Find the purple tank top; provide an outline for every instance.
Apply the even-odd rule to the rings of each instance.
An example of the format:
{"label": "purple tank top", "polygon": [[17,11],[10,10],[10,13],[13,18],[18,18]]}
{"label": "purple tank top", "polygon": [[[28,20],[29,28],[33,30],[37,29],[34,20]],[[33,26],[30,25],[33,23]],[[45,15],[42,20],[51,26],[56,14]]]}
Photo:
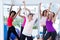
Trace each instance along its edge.
{"label": "purple tank top", "polygon": [[26,17],[24,17],[24,21],[23,21],[22,26],[24,29],[24,26],[26,22]]}
{"label": "purple tank top", "polygon": [[51,21],[46,20],[46,27],[48,32],[54,32],[55,30],[53,26],[53,22],[50,20]]}

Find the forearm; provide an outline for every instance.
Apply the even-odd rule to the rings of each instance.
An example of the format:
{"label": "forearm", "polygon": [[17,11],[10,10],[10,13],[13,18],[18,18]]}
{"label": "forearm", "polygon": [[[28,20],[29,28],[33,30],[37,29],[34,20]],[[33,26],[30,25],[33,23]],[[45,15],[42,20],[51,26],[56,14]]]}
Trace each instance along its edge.
{"label": "forearm", "polygon": [[10,9],[11,12],[12,8],[12,6]]}
{"label": "forearm", "polygon": [[31,11],[27,8],[24,9],[27,10],[30,14]]}
{"label": "forearm", "polygon": [[24,18],[24,16],[20,15],[18,15],[22,18]]}
{"label": "forearm", "polygon": [[47,13],[49,13],[51,8],[52,3],[51,2],[47,10]]}
{"label": "forearm", "polygon": [[10,13],[12,10],[13,5],[12,4],[9,11],[9,15],[10,17]]}
{"label": "forearm", "polygon": [[23,1],[24,9],[28,11],[29,13],[30,11],[27,7],[26,9],[26,5],[25,1]]}
{"label": "forearm", "polygon": [[9,11],[10,12],[11,12],[13,5],[11,5],[11,7]]}
{"label": "forearm", "polygon": [[39,9],[40,17],[42,17],[41,5],[41,4],[40,2]]}
{"label": "forearm", "polygon": [[14,20],[19,13],[20,13],[21,9],[20,7],[18,11],[13,18]]}
{"label": "forearm", "polygon": [[24,0],[23,3],[24,8],[26,8],[26,4]]}

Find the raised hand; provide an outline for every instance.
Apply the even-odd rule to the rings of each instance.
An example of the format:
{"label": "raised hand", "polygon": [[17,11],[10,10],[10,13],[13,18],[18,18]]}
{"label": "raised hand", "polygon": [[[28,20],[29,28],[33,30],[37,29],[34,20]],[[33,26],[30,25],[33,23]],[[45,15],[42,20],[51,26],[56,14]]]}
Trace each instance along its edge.
{"label": "raised hand", "polygon": [[39,7],[41,9],[42,2],[41,4],[40,2]]}
{"label": "raised hand", "polygon": [[12,10],[12,6],[13,8],[14,4],[11,4],[11,7],[9,11],[10,13]]}
{"label": "raised hand", "polygon": [[39,6],[39,10],[41,10],[41,7],[42,3],[40,3]]}
{"label": "raised hand", "polygon": [[47,12],[48,14],[51,8],[52,3],[51,1],[47,10]]}
{"label": "raised hand", "polygon": [[21,10],[21,7],[19,7],[18,14]]}
{"label": "raised hand", "polygon": [[19,10],[21,10],[21,7],[19,7]]}
{"label": "raised hand", "polygon": [[25,4],[25,1],[22,2]]}
{"label": "raised hand", "polygon": [[26,8],[26,4],[24,0],[23,3],[24,8]]}
{"label": "raised hand", "polygon": [[18,14],[21,15],[19,14],[21,10],[20,6],[18,11],[13,18],[14,20]]}
{"label": "raised hand", "polygon": [[52,5],[52,2],[50,2],[50,5]]}
{"label": "raised hand", "polygon": [[40,7],[41,5],[43,3],[40,3]]}
{"label": "raised hand", "polygon": [[42,17],[42,13],[41,8],[42,3],[40,3],[39,6],[40,18]]}

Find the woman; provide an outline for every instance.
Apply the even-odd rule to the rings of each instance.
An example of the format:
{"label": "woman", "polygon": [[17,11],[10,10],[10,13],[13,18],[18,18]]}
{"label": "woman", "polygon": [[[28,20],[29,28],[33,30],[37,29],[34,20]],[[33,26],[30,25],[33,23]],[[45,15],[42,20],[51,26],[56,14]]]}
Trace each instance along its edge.
{"label": "woman", "polygon": [[39,7],[40,11],[39,9],[40,13],[40,26],[44,27],[43,28],[43,40],[46,32],[46,20],[50,10],[50,8],[52,4],[51,2],[49,6],[48,8],[49,9],[47,9],[42,12],[41,11],[41,2]]}
{"label": "woman", "polygon": [[[22,34],[20,40],[25,40],[26,36],[27,38],[27,40],[33,40],[32,36],[33,26],[37,17],[35,15],[34,17],[32,13],[28,13],[30,14],[28,16],[24,16],[26,17],[26,21]],[[32,18],[35,17],[34,19]]]}
{"label": "woman", "polygon": [[[49,13],[48,17],[46,21],[46,25],[47,33],[45,37],[44,36],[44,40],[47,40],[50,36],[51,38],[51,40],[55,40],[57,34],[55,28],[54,30],[53,24],[55,21],[56,17],[58,13],[57,11],[57,14],[53,13],[55,12],[50,12],[50,15]],[[60,10],[60,7],[59,10],[58,11]]]}
{"label": "woman", "polygon": [[[22,19],[23,17],[23,22],[21,27],[21,31],[20,36],[21,36],[24,26],[26,22],[26,18],[24,16],[20,15],[20,14],[24,12],[23,11],[25,11],[25,6],[26,8],[25,1],[23,1],[24,9],[22,10],[22,8],[20,12],[19,15]],[[24,13],[24,14],[25,14],[26,13]]]}
{"label": "woman", "polygon": [[10,37],[11,33],[15,34],[15,35],[18,39],[19,40],[20,40],[18,34],[16,32],[15,28],[13,24],[13,22],[17,15],[20,11],[20,8],[19,11],[16,13],[15,11],[11,11],[12,10],[12,6],[14,5],[12,5],[10,10],[9,16],[7,20],[8,29],[7,36],[7,40],[10,40]]}

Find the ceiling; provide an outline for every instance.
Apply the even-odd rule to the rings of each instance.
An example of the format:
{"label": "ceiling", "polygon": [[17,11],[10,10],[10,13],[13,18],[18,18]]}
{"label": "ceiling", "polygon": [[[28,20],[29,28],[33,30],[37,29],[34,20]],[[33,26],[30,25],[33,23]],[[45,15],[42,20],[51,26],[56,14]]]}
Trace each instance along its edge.
{"label": "ceiling", "polygon": [[[40,1],[42,4],[43,2],[46,7],[45,3],[46,4],[49,4],[51,1],[54,5],[55,4],[52,8],[53,11],[59,10],[57,8],[58,3],[60,6],[60,0],[25,0],[26,1],[26,5],[39,5]],[[24,3],[22,3],[24,0],[3,0],[4,5],[11,5],[13,1],[13,4],[16,5],[20,6]],[[59,13],[59,15],[60,15],[60,14]],[[60,19],[60,16],[59,17]]]}
{"label": "ceiling", "polygon": [[[36,5],[40,3],[40,2],[44,3],[48,3],[53,2],[51,3],[56,3],[60,4],[60,0],[25,0],[26,2],[27,5]],[[10,5],[12,2],[16,5],[22,5],[22,3],[24,0],[4,0],[3,3],[4,1],[4,5]]]}

